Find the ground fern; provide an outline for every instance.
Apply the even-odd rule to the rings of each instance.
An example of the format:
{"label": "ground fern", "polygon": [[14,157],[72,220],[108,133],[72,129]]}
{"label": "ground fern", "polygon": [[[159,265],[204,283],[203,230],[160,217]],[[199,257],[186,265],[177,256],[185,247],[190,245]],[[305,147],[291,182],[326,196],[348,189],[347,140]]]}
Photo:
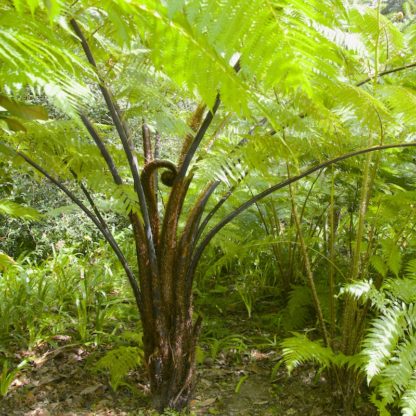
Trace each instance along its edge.
{"label": "ground fern", "polygon": [[136,368],[141,364],[143,356],[143,351],[140,347],[121,346],[108,352],[94,365],[97,370],[103,370],[109,373],[109,383],[112,389],[115,391],[122,385],[126,385],[127,384],[123,381],[128,372]]}

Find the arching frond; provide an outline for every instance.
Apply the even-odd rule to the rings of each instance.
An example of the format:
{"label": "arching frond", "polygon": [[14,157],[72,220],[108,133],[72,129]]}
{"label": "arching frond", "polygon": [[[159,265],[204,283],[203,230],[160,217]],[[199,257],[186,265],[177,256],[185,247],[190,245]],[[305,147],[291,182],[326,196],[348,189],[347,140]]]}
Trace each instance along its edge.
{"label": "arching frond", "polygon": [[310,361],[316,363],[323,369],[332,366],[341,367],[345,366],[352,367],[359,367],[361,360],[359,356],[346,356],[341,353],[335,353],[331,348],[322,346],[321,342],[309,340],[305,335],[294,333],[294,337],[285,339],[282,343],[282,348],[283,360],[289,371],[290,372],[300,364]]}
{"label": "arching frond", "polygon": [[20,218],[27,220],[37,221],[42,218],[42,214],[33,208],[23,206],[15,202],[9,200],[1,199],[0,202],[0,216],[5,215],[13,217]]}
{"label": "arching frond", "polygon": [[403,310],[400,308],[392,308],[379,317],[373,320],[371,327],[363,343],[363,354],[367,359],[367,363],[365,367],[368,381],[378,374],[391,357],[400,337],[403,333],[404,330],[403,325]]}
{"label": "arching frond", "polygon": [[[254,90],[251,86],[254,81],[258,87],[276,87],[280,93],[294,92],[301,90],[308,94],[321,87],[319,77],[329,79],[342,64],[337,51],[337,45],[331,42],[321,28],[331,26],[338,18],[336,13],[342,13],[341,4],[334,8],[316,3],[311,4],[289,0],[283,7],[264,0],[233,2],[212,0],[175,3],[166,7],[159,2],[149,1],[136,5],[119,0],[118,4],[125,10],[138,18],[147,44],[151,47],[151,52],[156,65],[178,82],[186,84],[192,91],[195,87],[206,103],[212,107],[218,91],[227,106],[238,112],[247,112],[249,103],[255,103],[259,111],[268,117],[271,124],[275,123],[263,98],[259,95],[260,89]],[[231,66],[239,58],[241,73],[237,75]]]}
{"label": "arching frond", "polygon": [[377,386],[377,391],[391,403],[396,397],[399,397],[410,387],[409,384],[412,380],[416,365],[416,337],[411,337],[400,344],[394,353],[394,357],[389,364],[381,371]]}
{"label": "arching frond", "polygon": [[405,389],[405,390],[401,397],[399,404],[403,416],[416,416],[416,375],[413,374]]}
{"label": "arching frond", "polygon": [[[28,85],[32,88],[31,93],[37,95],[46,94],[58,108],[73,115],[75,110],[93,98],[90,92],[78,75],[81,70],[87,77],[95,79],[94,73],[86,68],[82,60],[66,47],[63,38],[56,37],[56,30],[50,25],[45,15],[43,27],[29,15],[25,14],[26,7],[17,7],[21,14],[16,20],[16,11],[4,4],[0,8],[0,83],[4,92],[19,92]],[[33,14],[40,2],[29,2]],[[57,1],[47,3],[59,5]],[[36,18],[42,20],[41,15]],[[56,6],[51,6],[54,10]]]}

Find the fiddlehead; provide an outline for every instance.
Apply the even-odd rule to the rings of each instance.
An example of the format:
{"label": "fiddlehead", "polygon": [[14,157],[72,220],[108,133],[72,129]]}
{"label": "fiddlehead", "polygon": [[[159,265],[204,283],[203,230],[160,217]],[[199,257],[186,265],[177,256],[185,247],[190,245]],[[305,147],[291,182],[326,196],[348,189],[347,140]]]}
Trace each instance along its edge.
{"label": "fiddlehead", "polygon": [[172,186],[177,174],[177,169],[175,164],[172,161],[155,159],[147,163],[144,167],[141,174],[141,181],[145,195],[150,215],[153,234],[155,237],[155,245],[158,246],[159,234],[159,218],[157,204],[157,198],[155,184],[155,176],[157,169],[162,168],[166,169],[161,175],[161,182],[165,185],[171,187]]}
{"label": "fiddlehead", "polygon": [[161,178],[161,182],[165,185],[171,187],[175,178],[177,174],[177,170],[176,166],[173,162],[166,160],[155,159],[146,164],[143,169],[141,175],[141,180],[143,184],[146,188],[149,188],[153,175],[157,169],[162,168],[168,169],[162,173]]}

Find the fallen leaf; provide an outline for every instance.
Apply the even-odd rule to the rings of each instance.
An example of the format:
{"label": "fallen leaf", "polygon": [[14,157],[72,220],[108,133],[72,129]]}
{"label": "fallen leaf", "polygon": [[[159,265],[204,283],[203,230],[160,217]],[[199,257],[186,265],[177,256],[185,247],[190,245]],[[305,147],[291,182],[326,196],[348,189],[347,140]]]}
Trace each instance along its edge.
{"label": "fallen leaf", "polygon": [[28,404],[34,403],[36,400],[36,398],[34,394],[30,391],[25,395],[25,402]]}
{"label": "fallen leaf", "polygon": [[255,405],[260,406],[268,404],[270,402],[267,400],[261,400],[263,401],[258,401],[252,403]]}
{"label": "fallen leaf", "polygon": [[97,385],[93,385],[88,387],[84,389],[80,392],[80,395],[87,395],[93,393],[103,385],[97,384]]}
{"label": "fallen leaf", "polygon": [[201,402],[199,402],[198,406],[201,407],[207,407],[213,404],[218,399],[216,398],[209,398],[211,399],[207,399]]}
{"label": "fallen leaf", "polygon": [[46,409],[38,408],[28,413],[27,412],[27,416],[50,416],[50,412]]}
{"label": "fallen leaf", "polygon": [[60,341],[64,341],[66,342],[71,340],[71,336],[67,335],[56,335],[52,337],[53,340]]}

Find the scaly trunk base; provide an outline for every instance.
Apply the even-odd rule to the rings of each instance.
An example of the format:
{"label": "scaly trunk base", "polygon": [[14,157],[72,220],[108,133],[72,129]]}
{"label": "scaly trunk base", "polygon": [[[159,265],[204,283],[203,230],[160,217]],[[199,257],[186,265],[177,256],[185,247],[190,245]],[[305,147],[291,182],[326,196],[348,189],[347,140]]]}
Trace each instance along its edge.
{"label": "scaly trunk base", "polygon": [[[189,405],[193,395],[196,378],[195,353],[197,340],[199,334],[200,320],[194,326],[191,318],[188,318],[185,325],[178,324],[169,330],[161,331],[158,336],[158,343],[154,338],[150,340],[153,348],[147,349],[146,360],[148,367],[148,371],[150,382],[150,388],[153,407],[159,412],[169,409],[180,411],[189,409]],[[169,338],[160,336],[161,333],[167,334],[171,334]]]}
{"label": "scaly trunk base", "polygon": [[152,405],[154,409],[161,413],[168,409],[179,411],[188,410],[193,393],[193,387],[187,387],[182,390],[178,392],[169,389],[169,385],[163,387],[160,391],[152,393]]}

